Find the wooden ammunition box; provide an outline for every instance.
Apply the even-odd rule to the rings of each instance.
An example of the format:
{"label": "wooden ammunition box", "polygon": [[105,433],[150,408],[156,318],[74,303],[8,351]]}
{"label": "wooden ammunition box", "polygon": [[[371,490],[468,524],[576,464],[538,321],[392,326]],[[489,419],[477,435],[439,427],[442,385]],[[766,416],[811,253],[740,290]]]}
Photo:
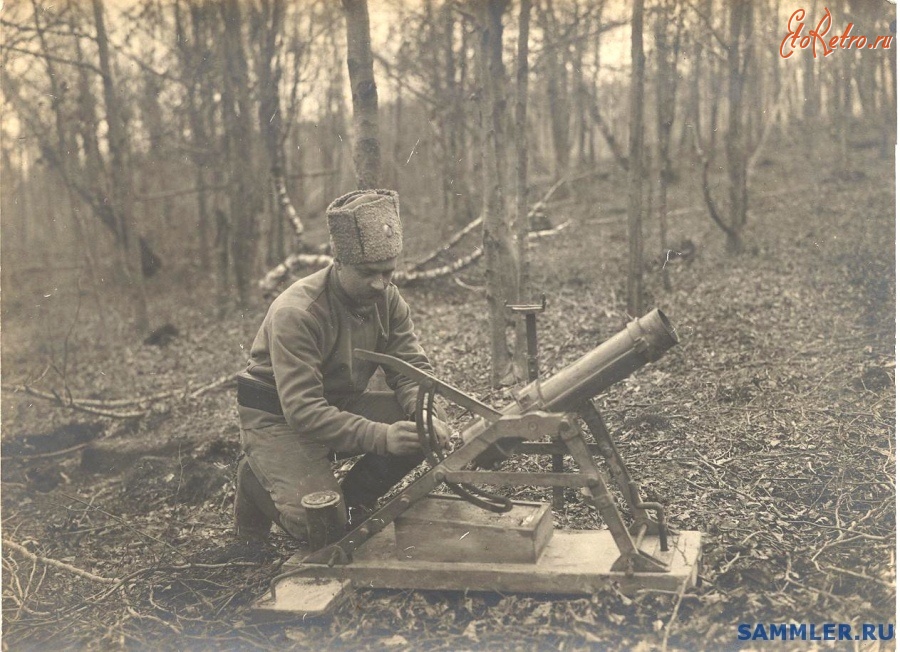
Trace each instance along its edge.
{"label": "wooden ammunition box", "polygon": [[432,494],[414,504],[395,520],[397,559],[440,562],[507,563],[536,563],[553,533],[552,515],[548,504],[529,502],[513,502],[512,511],[500,514],[479,508],[458,497]]}

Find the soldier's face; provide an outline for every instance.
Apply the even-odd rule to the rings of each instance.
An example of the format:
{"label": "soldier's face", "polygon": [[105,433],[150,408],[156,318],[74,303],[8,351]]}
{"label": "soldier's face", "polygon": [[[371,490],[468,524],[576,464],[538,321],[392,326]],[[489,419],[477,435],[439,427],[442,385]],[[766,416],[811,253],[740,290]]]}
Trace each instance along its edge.
{"label": "soldier's face", "polygon": [[349,297],[358,304],[365,305],[373,303],[383,295],[390,283],[396,267],[397,258],[392,258],[384,261],[355,265],[348,265],[337,262],[335,266],[340,284]]}

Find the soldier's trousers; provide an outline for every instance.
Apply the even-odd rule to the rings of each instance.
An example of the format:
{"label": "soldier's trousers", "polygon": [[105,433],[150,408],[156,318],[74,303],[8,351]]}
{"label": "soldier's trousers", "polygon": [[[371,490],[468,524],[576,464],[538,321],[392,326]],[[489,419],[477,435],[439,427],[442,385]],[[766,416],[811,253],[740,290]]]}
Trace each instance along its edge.
{"label": "soldier's trousers", "polygon": [[[241,443],[246,456],[239,466],[235,512],[235,519],[239,535],[248,538],[263,537],[274,521],[295,538],[305,539],[307,532],[305,510],[301,504],[302,497],[312,492],[330,490],[338,492],[344,501],[344,509],[339,509],[342,519],[349,510],[351,518],[371,510],[379,498],[385,494],[423,459],[421,454],[403,456],[366,454],[353,466],[339,484],[332,471],[332,462],[352,455],[335,454],[324,445],[302,441],[296,431],[285,425],[256,429],[241,429]],[[390,424],[408,418],[392,392],[366,392],[340,406],[344,410],[357,414],[373,421]]]}

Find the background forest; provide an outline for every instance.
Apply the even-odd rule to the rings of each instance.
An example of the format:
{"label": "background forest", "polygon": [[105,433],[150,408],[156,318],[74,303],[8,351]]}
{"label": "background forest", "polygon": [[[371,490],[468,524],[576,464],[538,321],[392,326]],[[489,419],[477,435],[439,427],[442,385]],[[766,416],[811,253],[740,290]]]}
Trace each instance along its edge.
{"label": "background forest", "polygon": [[[895,594],[894,442],[896,7],[883,0],[760,0],[321,0],[90,0],[47,3],[17,0],[0,11],[2,281],[3,648],[340,649],[627,649],[735,647],[738,622],[893,622]],[[406,245],[398,279],[441,377],[499,407],[524,377],[521,331],[504,304],[548,299],[548,311],[539,318],[542,374],[560,369],[655,305],[667,311],[683,342],[665,357],[596,400],[616,430],[626,461],[651,498],[666,503],[675,526],[707,532],[702,586],[680,596],[604,592],[589,598],[363,591],[329,621],[259,626],[244,614],[294,548],[282,537],[267,551],[234,550],[228,529],[238,437],[232,385],[270,299],[290,281],[329,262],[324,209],[333,198],[358,187],[392,187],[400,192]],[[557,527],[600,527],[600,519],[570,495]],[[824,56],[829,37],[858,37]],[[524,489],[515,498],[547,500],[542,490]],[[811,28],[829,36],[802,45]]]}

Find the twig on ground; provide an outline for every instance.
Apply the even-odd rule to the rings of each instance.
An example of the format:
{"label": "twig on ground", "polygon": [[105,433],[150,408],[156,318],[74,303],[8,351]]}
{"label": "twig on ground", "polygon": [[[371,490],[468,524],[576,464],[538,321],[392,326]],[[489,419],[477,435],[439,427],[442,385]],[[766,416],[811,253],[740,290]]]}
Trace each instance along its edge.
{"label": "twig on ground", "polygon": [[844,605],[847,601],[839,596],[825,590],[807,586],[789,578],[785,578],[788,583],[804,590],[812,592],[830,599],[839,604]]}
{"label": "twig on ground", "polygon": [[24,455],[18,455],[17,458],[23,460],[43,459],[60,456],[80,450],[88,446],[92,442],[85,442],[63,449],[49,452]]}
{"label": "twig on ground", "polygon": [[34,554],[22,546],[5,538],[2,541],[3,546],[20,554],[33,561],[64,570],[81,577],[95,582],[107,584],[115,584],[119,582],[119,579],[102,577],[71,565],[60,561]]}
{"label": "twig on ground", "polygon": [[809,521],[799,520],[795,518],[789,518],[788,521],[816,527],[824,529],[831,529],[849,533],[866,539],[877,541],[885,541],[894,540],[894,536],[882,536],[867,534],[848,528],[839,527],[834,525],[817,523]]}
{"label": "twig on ground", "polygon": [[666,652],[669,637],[671,629],[677,617],[687,586],[691,579],[689,574],[682,583],[679,589],[673,611],[663,630],[663,637],[661,647],[662,652]]}
{"label": "twig on ground", "polygon": [[824,563],[820,566],[818,562],[814,561],[813,564],[820,572],[830,571],[864,580],[865,581],[876,583],[891,589],[895,589],[895,585],[893,582],[889,582],[860,573],[853,571],[829,565]]}
{"label": "twig on ground", "polygon": [[169,629],[178,636],[181,636],[183,632],[173,625],[151,614],[141,614],[135,611],[130,605],[126,605],[126,609],[128,613],[138,620],[147,619],[158,623]]}

